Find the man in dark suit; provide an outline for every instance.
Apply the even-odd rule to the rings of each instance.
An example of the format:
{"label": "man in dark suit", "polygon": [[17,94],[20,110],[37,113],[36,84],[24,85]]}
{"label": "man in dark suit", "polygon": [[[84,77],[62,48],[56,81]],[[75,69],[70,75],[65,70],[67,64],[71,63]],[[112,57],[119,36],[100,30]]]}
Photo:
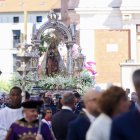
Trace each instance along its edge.
{"label": "man in dark suit", "polygon": [[136,70],[133,74],[133,77],[132,77],[135,89],[138,96],[138,103],[137,103],[135,108],[129,112],[113,120],[112,128],[111,132],[111,136],[110,140],[139,140],[140,138],[140,69]]}
{"label": "man in dark suit", "polygon": [[73,92],[75,97],[75,104],[74,113],[78,115],[82,110],[82,103],[81,96],[78,92],[74,90]]}
{"label": "man in dark suit", "polygon": [[76,120],[72,121],[69,125],[68,130],[67,140],[85,140],[86,134],[87,131],[90,125],[95,119],[95,117],[99,114],[97,104],[97,100],[100,95],[99,93],[92,89],[90,89],[84,94],[83,101],[84,99],[85,108],[82,113],[78,116]]}
{"label": "man in dark suit", "polygon": [[63,94],[62,101],[63,107],[62,105],[62,110],[58,112],[53,116],[52,121],[52,128],[55,136],[57,140],[66,140],[67,132],[67,130],[69,122],[70,122],[76,118],[76,117],[72,110],[74,108],[75,102],[75,98],[72,92],[67,92]]}

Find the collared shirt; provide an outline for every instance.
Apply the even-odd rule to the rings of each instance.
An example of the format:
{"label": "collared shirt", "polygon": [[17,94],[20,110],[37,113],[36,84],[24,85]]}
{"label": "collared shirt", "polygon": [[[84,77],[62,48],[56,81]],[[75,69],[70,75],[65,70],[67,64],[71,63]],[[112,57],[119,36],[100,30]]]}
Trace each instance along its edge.
{"label": "collared shirt", "polygon": [[71,108],[67,106],[62,106],[62,109],[66,109],[72,111],[72,108]]}
{"label": "collared shirt", "polygon": [[87,111],[87,110],[83,108],[84,113],[85,112],[91,123],[95,121],[96,118]]}

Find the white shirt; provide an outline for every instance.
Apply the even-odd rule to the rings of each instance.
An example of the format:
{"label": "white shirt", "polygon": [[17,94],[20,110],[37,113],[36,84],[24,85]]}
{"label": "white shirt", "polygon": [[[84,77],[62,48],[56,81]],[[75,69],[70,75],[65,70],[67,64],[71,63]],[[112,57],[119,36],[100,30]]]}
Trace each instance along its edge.
{"label": "white shirt", "polygon": [[4,140],[7,134],[7,130],[8,132],[10,125],[11,127],[11,124],[15,122],[15,121],[20,119],[24,117],[23,116],[22,110],[24,109],[20,108],[18,109],[14,109],[7,107],[6,107],[0,110],[0,140]]}
{"label": "white shirt", "polygon": [[91,123],[95,121],[96,118],[87,111],[87,110],[83,108],[84,113],[85,112]]}
{"label": "white shirt", "polygon": [[62,109],[66,109],[72,111],[72,108],[71,108],[67,106],[62,106]]}
{"label": "white shirt", "polygon": [[86,136],[86,140],[108,140],[110,139],[110,135],[111,127],[112,119],[110,117],[103,113],[101,113],[96,119],[94,122],[95,123],[92,123],[88,131],[87,132]]}

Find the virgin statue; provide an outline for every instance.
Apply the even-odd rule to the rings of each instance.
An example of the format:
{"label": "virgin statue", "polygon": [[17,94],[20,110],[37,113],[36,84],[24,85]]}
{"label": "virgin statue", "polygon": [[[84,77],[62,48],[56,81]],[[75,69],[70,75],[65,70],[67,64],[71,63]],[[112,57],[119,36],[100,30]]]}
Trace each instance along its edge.
{"label": "virgin statue", "polygon": [[57,46],[58,46],[56,38],[53,37],[51,40],[50,44],[47,51],[46,64],[46,73],[48,76],[56,74],[59,72],[59,64],[60,56]]}

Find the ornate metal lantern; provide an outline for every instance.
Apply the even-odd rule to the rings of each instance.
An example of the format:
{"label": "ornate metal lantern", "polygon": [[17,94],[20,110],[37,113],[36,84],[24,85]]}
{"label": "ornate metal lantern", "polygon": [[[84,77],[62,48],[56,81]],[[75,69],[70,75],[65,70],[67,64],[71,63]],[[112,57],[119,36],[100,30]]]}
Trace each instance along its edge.
{"label": "ornate metal lantern", "polygon": [[33,72],[30,74],[32,74],[32,78],[30,79],[31,83],[33,81],[38,81],[38,75],[37,71],[38,63],[38,51],[34,45],[30,45],[26,43],[22,42],[24,43],[19,44],[17,47],[18,51],[17,54],[18,61],[17,66],[17,71],[20,75],[22,78],[22,83],[23,97],[23,101],[25,97],[24,98],[25,94],[25,88],[27,79],[27,75],[29,72]]}
{"label": "ornate metal lantern", "polygon": [[23,44],[19,44],[17,47],[18,51],[17,53],[17,57],[19,61],[19,65],[16,66],[18,66],[17,70],[22,77],[24,73],[25,74],[26,74],[30,71],[29,66],[29,61],[31,58],[31,57],[28,52],[27,49],[28,51],[28,45],[25,43],[21,43]]}

